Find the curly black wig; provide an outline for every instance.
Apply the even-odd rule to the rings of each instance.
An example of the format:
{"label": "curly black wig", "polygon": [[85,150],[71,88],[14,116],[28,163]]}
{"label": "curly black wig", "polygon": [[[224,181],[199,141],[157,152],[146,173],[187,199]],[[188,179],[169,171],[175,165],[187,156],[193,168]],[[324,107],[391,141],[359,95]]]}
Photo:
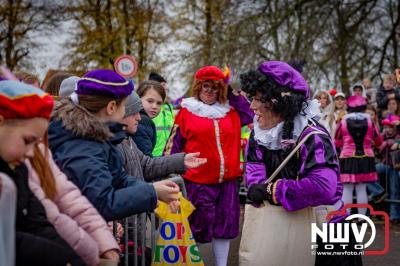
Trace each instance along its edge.
{"label": "curly black wig", "polygon": [[[273,78],[263,74],[257,70],[251,70],[240,75],[240,81],[242,89],[247,95],[250,101],[255,96],[257,91],[261,93],[261,101],[266,104],[266,108],[270,108],[275,113],[282,116],[284,120],[282,139],[292,139],[293,137],[294,118],[304,110],[307,105],[306,101],[307,99],[305,95],[294,91],[287,87],[277,84]],[[284,94],[290,91],[290,94]]]}

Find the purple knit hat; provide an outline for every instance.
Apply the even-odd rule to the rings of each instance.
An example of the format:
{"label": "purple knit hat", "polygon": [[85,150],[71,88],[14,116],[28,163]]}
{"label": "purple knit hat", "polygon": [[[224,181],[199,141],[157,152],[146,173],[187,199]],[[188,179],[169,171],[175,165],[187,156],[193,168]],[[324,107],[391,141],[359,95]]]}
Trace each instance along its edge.
{"label": "purple knit hat", "polygon": [[97,69],[99,70],[94,70],[87,73],[77,82],[77,87],[75,93],[79,95],[99,95],[119,99],[129,96],[132,92],[134,88],[132,82],[128,81],[124,78],[115,72],[111,70],[103,69]]}
{"label": "purple knit hat", "polygon": [[278,61],[266,61],[261,64],[258,68],[260,72],[272,78],[277,84],[290,88],[291,90],[299,92],[303,94],[308,98],[310,94],[310,90],[308,85],[306,81],[300,73],[288,64],[284,62]]}

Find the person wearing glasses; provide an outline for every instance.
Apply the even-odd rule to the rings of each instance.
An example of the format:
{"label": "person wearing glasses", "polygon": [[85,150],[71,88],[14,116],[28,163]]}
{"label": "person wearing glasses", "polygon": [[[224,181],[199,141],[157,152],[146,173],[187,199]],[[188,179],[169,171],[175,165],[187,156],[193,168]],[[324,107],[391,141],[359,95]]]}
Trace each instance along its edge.
{"label": "person wearing glasses", "polygon": [[229,70],[224,71],[214,66],[206,66],[201,68],[196,72],[192,88],[192,97],[183,100],[181,109],[177,115],[166,148],[166,154],[200,152],[200,157],[208,159],[205,164],[195,169],[188,169],[183,176],[189,199],[196,209],[189,219],[192,232],[197,243],[212,243],[216,266],[226,265],[229,251],[230,240],[238,236],[239,232],[239,224],[240,208],[237,179],[241,176],[240,161],[240,147],[241,127],[252,122],[253,116],[249,103],[244,96],[234,92],[227,84],[230,77]]}

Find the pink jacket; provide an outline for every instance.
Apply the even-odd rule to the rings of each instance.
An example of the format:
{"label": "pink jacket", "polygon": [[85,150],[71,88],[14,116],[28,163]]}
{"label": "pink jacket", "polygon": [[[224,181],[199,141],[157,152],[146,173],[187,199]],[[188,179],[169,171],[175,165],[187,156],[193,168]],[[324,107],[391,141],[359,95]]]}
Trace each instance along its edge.
{"label": "pink jacket", "polygon": [[78,188],[62,173],[54,162],[50,151],[48,149],[48,162],[56,181],[57,195],[54,201],[47,199],[40,185],[39,177],[28,160],[25,163],[29,171],[29,185],[32,191],[41,202],[45,209],[49,221],[55,228],[61,237],[70,245],[86,264],[91,265],[98,265],[100,261],[100,254],[112,249],[119,250],[118,244],[113,236],[111,231],[104,220],[88,200],[83,196]]}
{"label": "pink jacket", "polygon": [[[352,137],[347,127],[347,118],[351,115],[347,114],[341,121],[337,129],[335,139],[335,143],[336,147],[341,148],[340,158],[347,158],[355,156],[356,146]],[[368,127],[363,142],[363,147],[365,155],[369,157],[374,157],[374,152],[372,148],[372,144],[378,147],[382,144],[383,139],[379,132],[378,128],[372,122],[371,118],[367,118]]]}

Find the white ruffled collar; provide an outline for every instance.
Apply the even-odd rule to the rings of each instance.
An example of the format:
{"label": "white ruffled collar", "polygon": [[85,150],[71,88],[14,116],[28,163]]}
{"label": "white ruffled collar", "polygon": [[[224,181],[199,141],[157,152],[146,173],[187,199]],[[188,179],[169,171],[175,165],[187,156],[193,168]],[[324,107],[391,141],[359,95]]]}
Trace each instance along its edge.
{"label": "white ruffled collar", "polygon": [[228,112],[230,111],[231,107],[229,103],[223,104],[217,102],[211,105],[206,104],[201,101],[194,98],[195,97],[189,97],[191,98],[186,98],[182,100],[181,106],[185,108],[190,112],[196,115],[201,117],[213,119],[217,118],[221,118],[225,117]]}
{"label": "white ruffled collar", "polygon": [[[274,127],[270,129],[261,129],[257,121],[257,117],[254,117],[254,137],[256,141],[259,145],[263,146],[271,150],[277,150],[282,149],[282,131],[284,122],[281,122]],[[311,119],[315,117],[318,113],[319,105],[317,101],[313,100],[307,102],[308,106],[304,111],[305,115],[301,114],[297,115],[294,120],[293,136],[293,140],[297,141],[304,129],[308,124],[310,122],[315,124]]]}
{"label": "white ruffled collar", "polygon": [[344,119],[350,118],[356,120],[362,120],[367,119],[371,117],[369,113],[364,113],[357,112],[353,113],[345,114]]}

